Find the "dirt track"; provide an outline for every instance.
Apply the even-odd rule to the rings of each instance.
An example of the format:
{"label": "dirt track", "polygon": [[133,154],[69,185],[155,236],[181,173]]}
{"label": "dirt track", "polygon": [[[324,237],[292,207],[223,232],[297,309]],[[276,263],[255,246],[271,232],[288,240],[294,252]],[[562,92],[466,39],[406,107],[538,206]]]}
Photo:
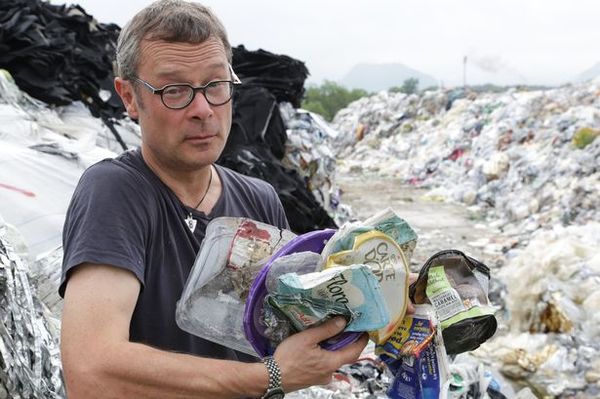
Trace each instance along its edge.
{"label": "dirt track", "polygon": [[482,222],[463,205],[433,201],[423,198],[427,190],[402,185],[399,180],[353,175],[342,175],[337,177],[336,182],[343,192],[342,197],[342,202],[352,207],[354,217],[363,220],[384,208],[390,207],[396,210],[411,226],[419,236],[418,243],[411,264],[412,270],[418,270],[427,259],[437,251],[445,249],[458,249],[486,263],[493,262],[494,256],[490,252],[490,243],[494,243],[497,234],[488,226]]}

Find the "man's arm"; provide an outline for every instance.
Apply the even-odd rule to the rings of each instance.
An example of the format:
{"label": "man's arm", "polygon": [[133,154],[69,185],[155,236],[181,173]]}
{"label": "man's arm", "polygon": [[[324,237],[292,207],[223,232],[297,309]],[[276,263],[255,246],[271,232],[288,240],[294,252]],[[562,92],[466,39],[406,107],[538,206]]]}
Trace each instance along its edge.
{"label": "man's arm", "polygon": [[[141,285],[136,277],[129,271],[106,265],[83,264],[73,270],[67,285],[63,312],[61,346],[63,366],[69,399],[93,398],[237,398],[246,396],[259,397],[265,392],[268,382],[266,367],[261,363],[251,364],[225,360],[210,359],[184,354],[172,353],[129,341],[129,326]],[[366,337],[340,351],[334,352],[325,351],[318,346],[319,342],[338,333],[344,325],[331,321],[321,326],[289,337],[278,348],[274,356],[281,368],[283,385],[286,392],[317,384],[328,382],[333,372],[343,364],[354,361],[367,343]]]}

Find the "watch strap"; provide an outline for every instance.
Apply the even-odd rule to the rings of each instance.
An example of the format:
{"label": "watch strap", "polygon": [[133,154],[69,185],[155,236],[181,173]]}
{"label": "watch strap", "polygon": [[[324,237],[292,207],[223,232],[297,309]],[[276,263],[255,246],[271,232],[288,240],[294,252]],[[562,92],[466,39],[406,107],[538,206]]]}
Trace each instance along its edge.
{"label": "watch strap", "polygon": [[269,380],[268,386],[266,391],[262,398],[270,398],[272,393],[277,393],[282,395],[279,397],[283,397],[284,391],[283,393],[282,384],[281,371],[278,364],[272,356],[269,356],[262,359],[262,360],[266,367],[268,372]]}

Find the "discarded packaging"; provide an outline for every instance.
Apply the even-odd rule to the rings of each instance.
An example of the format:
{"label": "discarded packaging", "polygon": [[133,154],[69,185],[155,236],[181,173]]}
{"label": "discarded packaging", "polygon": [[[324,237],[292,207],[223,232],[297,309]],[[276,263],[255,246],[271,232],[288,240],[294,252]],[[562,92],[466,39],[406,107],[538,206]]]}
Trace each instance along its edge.
{"label": "discarded packaging", "polygon": [[495,309],[491,306],[488,297],[490,273],[489,268],[482,263],[456,250],[445,250],[434,255],[425,263],[420,272],[417,281],[410,286],[410,298],[415,304],[432,303],[439,320],[446,348],[448,354],[456,354],[475,349],[495,333],[497,326],[497,322],[494,315]]}
{"label": "discarded packaging", "polygon": [[402,325],[385,344],[376,346],[376,352],[387,365],[394,376],[394,379],[387,392],[388,396],[393,399],[435,399],[439,398],[448,378],[448,362],[443,341],[437,328],[438,323],[435,314],[431,305],[417,305],[414,315],[406,316]]}
{"label": "discarded packaging", "polygon": [[[311,302],[317,299],[333,305],[339,305],[346,310],[345,315],[349,321],[344,331],[362,332],[379,329],[389,324],[389,316],[379,283],[369,267],[370,266],[358,264],[347,267],[339,267],[327,269],[321,272],[299,275],[295,273],[285,274],[279,278],[279,286],[274,298],[274,305],[291,320],[298,330],[303,330],[313,325],[323,321],[322,314],[312,312]],[[280,299],[286,299],[286,306],[282,306]]]}
{"label": "discarded packaging", "polygon": [[390,314],[390,322],[384,327],[376,331],[370,331],[371,338],[377,343],[382,343],[396,330],[406,311],[408,300],[408,282],[409,266],[407,258],[400,245],[415,247],[416,235],[407,223],[396,215],[393,211],[389,209],[368,219],[363,223],[356,223],[343,227],[328,243],[323,251],[326,267],[357,264],[367,264],[378,278],[387,307]]}
{"label": "discarded packaging", "polygon": [[243,311],[249,288],[255,277],[269,259],[272,254],[293,238],[294,234],[286,230],[245,218],[221,217],[213,220],[207,225],[206,234],[176,310],[176,320],[179,327],[192,334],[246,353],[255,354],[243,333]]}
{"label": "discarded packaging", "polygon": [[[254,280],[252,284],[248,298],[245,305],[243,324],[246,338],[259,356],[266,356],[273,353],[276,347],[276,342],[270,341],[269,336],[271,326],[265,326],[265,298],[268,294],[266,284],[267,276],[273,264],[280,258],[295,253],[308,251],[320,254],[326,243],[334,234],[336,230],[318,230],[300,235],[289,242],[273,255]],[[358,340],[362,334],[354,332],[344,332],[321,343],[322,347],[329,350],[336,350]]]}

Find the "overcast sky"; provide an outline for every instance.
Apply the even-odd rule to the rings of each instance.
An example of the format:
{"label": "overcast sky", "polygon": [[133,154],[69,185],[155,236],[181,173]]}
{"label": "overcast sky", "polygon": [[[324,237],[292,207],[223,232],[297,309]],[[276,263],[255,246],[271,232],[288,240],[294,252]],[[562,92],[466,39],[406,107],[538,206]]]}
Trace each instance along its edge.
{"label": "overcast sky", "polygon": [[[232,45],[244,44],[250,50],[261,48],[276,53],[285,54],[305,62],[311,74],[309,82],[318,83],[324,79],[339,80],[357,63],[401,63],[430,75],[447,86],[463,84],[463,57],[467,56],[467,82],[472,84],[488,82],[499,84],[559,84],[571,79],[600,61],[600,1],[594,0],[373,0],[208,0],[203,2],[214,10],[227,28]],[[100,22],[114,22],[122,27],[133,14],[151,2],[144,0],[79,0],[79,4]],[[77,1],[51,0],[54,4],[73,3]]]}

